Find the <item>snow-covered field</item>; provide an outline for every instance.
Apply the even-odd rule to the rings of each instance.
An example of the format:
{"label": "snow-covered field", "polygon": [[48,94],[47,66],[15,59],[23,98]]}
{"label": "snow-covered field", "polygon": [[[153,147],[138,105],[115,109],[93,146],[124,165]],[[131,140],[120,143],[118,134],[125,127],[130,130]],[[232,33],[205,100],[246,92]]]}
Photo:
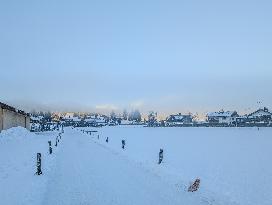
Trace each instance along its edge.
{"label": "snow-covered field", "polygon": [[[272,129],[268,128],[217,128],[150,128],[138,126],[116,126],[99,128],[66,128],[58,147],[53,147],[53,155],[49,155],[47,141],[52,139],[53,145],[58,132],[50,132],[34,134],[29,132],[22,128],[14,128],[0,133],[0,204],[10,205],[69,204],[95,204],[119,204],[126,205],[133,204],[150,205],[154,204],[227,205],[231,204],[250,205],[256,204],[267,205],[272,205],[272,166],[270,160],[272,153]],[[190,182],[198,177],[201,179],[199,192],[190,193],[186,191]],[[39,176],[35,175],[36,155],[37,151],[42,153],[42,167],[43,175]],[[158,165],[158,155],[160,147],[164,149],[164,157],[162,165]],[[98,131],[91,135],[81,132],[80,129]],[[122,139],[126,140],[125,150],[120,149]],[[109,142],[104,142],[108,136]]]}
{"label": "snow-covered field", "polygon": [[[199,194],[211,201],[218,203],[228,204],[231,203],[255,205],[257,204],[268,205],[272,205],[272,166],[271,162],[272,152],[272,128],[238,128],[151,128],[126,126],[122,127],[105,127],[98,129],[100,137],[99,142],[125,155],[130,159],[142,164],[146,168],[159,175],[170,183],[175,184],[181,189],[199,176],[201,181]],[[157,165],[159,149],[164,148],[164,160],[162,165]],[[126,149],[121,151],[121,140],[126,139]],[[109,137],[109,144],[105,143],[105,137]]]}

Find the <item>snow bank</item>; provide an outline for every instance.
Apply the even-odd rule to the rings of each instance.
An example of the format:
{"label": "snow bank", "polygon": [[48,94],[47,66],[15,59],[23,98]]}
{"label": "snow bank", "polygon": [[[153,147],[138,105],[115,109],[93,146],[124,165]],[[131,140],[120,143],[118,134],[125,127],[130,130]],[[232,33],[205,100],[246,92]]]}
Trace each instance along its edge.
{"label": "snow bank", "polygon": [[7,130],[3,130],[0,134],[0,138],[9,139],[7,140],[12,140],[25,139],[25,137],[27,137],[31,136],[31,134],[26,128],[20,127],[15,127],[11,128]]}

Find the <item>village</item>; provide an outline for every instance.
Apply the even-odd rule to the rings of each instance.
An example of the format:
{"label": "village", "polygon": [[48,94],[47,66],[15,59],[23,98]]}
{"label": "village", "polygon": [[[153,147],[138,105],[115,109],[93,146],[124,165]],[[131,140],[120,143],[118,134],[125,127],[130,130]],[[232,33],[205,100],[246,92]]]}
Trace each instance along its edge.
{"label": "village", "polygon": [[116,114],[112,111],[109,116],[96,113],[76,113],[72,112],[64,113],[39,112],[27,113],[6,104],[0,102],[0,130],[7,129],[12,127],[21,126],[26,128],[34,132],[56,130],[60,125],[66,127],[70,126],[77,127],[98,127],[107,126],[130,125],[141,125],[145,127],[255,127],[272,127],[272,113],[269,109],[265,107],[244,115],[239,115],[237,111],[226,111],[222,110],[217,112],[210,112],[206,114],[206,120],[198,120],[192,113],[186,114],[179,113],[177,114],[173,114],[167,117],[163,120],[158,120],[158,114],[154,112],[150,112],[147,117],[147,119],[141,117],[141,113],[137,110],[130,113],[126,111],[122,114]]}
{"label": "village", "polygon": [[93,114],[63,113],[59,114],[54,113],[51,115],[41,115],[37,114],[30,117],[31,126],[31,130],[34,131],[48,130],[53,129],[60,124],[65,126],[84,127],[98,127],[107,126],[130,125],[142,125],[148,127],[255,127],[253,126],[262,127],[268,127],[272,126],[272,113],[268,110],[269,109],[265,107],[257,110],[251,113],[244,115],[240,115],[235,111],[226,111],[210,112],[206,114],[206,121],[201,121],[197,120],[194,115],[190,114],[184,114],[180,113],[176,114],[172,114],[162,121],[157,118],[157,113],[151,112],[148,114],[147,119],[142,119],[141,114],[137,111],[138,114],[135,118],[134,115],[128,116],[126,114],[120,115],[116,115],[113,111],[110,116],[99,114]]}

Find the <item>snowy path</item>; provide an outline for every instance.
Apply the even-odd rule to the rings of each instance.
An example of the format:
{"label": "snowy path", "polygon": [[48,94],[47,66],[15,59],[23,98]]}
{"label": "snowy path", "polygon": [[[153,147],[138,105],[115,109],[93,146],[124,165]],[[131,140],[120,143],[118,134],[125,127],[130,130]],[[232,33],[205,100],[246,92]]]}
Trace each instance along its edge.
{"label": "snowy path", "polygon": [[51,179],[49,182],[46,194],[42,204],[47,205],[73,205],[105,205],[109,204],[113,205],[127,205],[134,204],[140,205],[180,204],[192,204],[190,205],[206,204],[198,198],[166,183],[160,178],[136,164],[94,142],[89,136],[74,130],[67,129],[64,136],[56,161],[57,163],[55,167],[51,172]]}

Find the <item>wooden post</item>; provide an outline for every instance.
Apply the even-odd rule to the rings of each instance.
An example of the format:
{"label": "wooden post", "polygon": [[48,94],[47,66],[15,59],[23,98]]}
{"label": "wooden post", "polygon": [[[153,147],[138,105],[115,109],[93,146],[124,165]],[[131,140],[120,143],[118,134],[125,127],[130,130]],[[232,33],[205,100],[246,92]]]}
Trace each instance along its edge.
{"label": "wooden post", "polygon": [[56,137],[56,141],[55,145],[57,148],[58,142],[58,137]]}
{"label": "wooden post", "polygon": [[160,149],[159,156],[159,160],[158,164],[161,164],[163,159],[163,149]]}
{"label": "wooden post", "polygon": [[48,141],[49,147],[49,154],[53,154],[52,153],[51,141]]}
{"label": "wooden post", "polygon": [[108,144],[108,138],[107,136],[106,141]]}
{"label": "wooden post", "polygon": [[36,174],[39,175],[43,174],[42,173],[41,168],[41,153],[37,153],[37,170]]}
{"label": "wooden post", "polygon": [[122,149],[125,149],[125,140],[122,140]]}
{"label": "wooden post", "polygon": [[99,139],[99,135],[97,135],[98,140]]}

